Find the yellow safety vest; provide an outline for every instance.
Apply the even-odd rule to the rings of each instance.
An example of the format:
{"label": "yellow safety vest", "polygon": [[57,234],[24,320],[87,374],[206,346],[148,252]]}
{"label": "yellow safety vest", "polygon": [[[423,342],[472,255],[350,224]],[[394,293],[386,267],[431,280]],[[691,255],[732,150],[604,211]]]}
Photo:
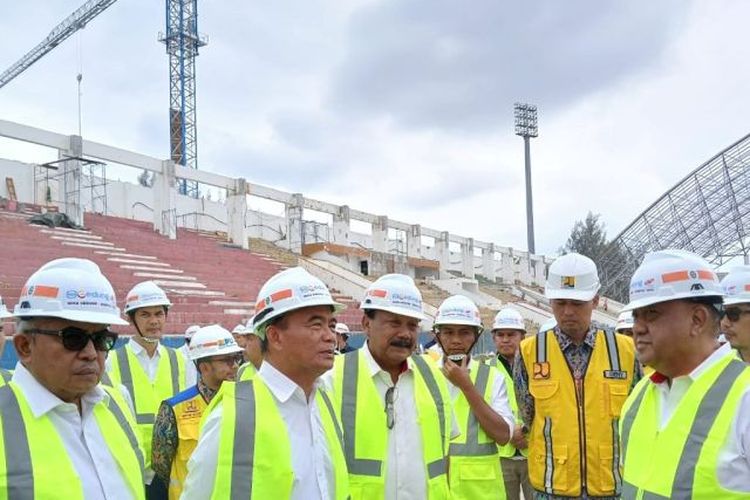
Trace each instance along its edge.
{"label": "yellow safety vest", "polygon": [[521,354],[528,374],[529,392],[534,399],[535,413],[530,427],[528,468],[530,482],[537,491],[564,496],[580,496],[584,488],[589,496],[619,496],[622,482],[619,447],[619,419],[622,406],[630,390],[634,375],[635,353],[633,341],[629,337],[600,330],[595,333],[595,343],[583,381],[574,381],[573,376],[553,331],[549,329],[521,342]]}
{"label": "yellow safety vest", "polygon": [[172,409],[175,417],[178,435],[178,444],[175,456],[172,461],[169,488],[169,499],[174,500],[179,499],[187,474],[187,463],[197,445],[202,417],[208,405],[196,385],[165,401]]}
{"label": "yellow safety vest", "polygon": [[[0,388],[0,450],[6,450],[0,453],[0,500],[37,499],[44,500],[54,498],[83,499],[83,487],[56,428],[47,414],[35,418],[21,389],[12,381]],[[101,401],[94,407],[93,415],[110,452],[119,466],[118,472],[123,475],[133,498],[141,499],[145,498],[144,481],[144,455],[131,413],[121,396],[113,389],[104,387],[110,396],[108,402]]]}
{"label": "yellow safety vest", "polygon": [[[389,437],[384,408],[385,402],[380,396],[369,372],[363,350],[359,349],[335,358],[334,366],[334,404],[342,422],[344,441],[344,450],[349,473],[349,481],[352,500],[384,498],[387,450]],[[449,498],[446,463],[450,434],[450,400],[444,376],[420,355],[413,355],[408,362],[414,373],[415,403],[420,426],[423,447],[422,454],[427,480],[427,493],[430,500],[440,500]]]}
{"label": "yellow safety vest", "polygon": [[[211,403],[208,412],[220,405],[222,409],[217,467],[212,498],[218,500],[233,499],[281,500],[290,498],[294,479],[290,442],[286,426],[272,394],[260,377],[254,379],[237,382],[224,382]],[[348,499],[349,495],[347,472],[342,447],[342,434],[330,400],[325,391],[318,389],[314,400],[319,409],[334,470],[335,480],[335,499],[340,500]]]}
{"label": "yellow safety vest", "polygon": [[[499,370],[504,377],[507,392],[509,401],[510,407],[514,416],[516,425],[523,425],[516,397],[514,382],[511,375],[502,363],[498,359],[496,355],[494,359],[489,361],[489,364]],[[507,458],[515,456],[517,450],[510,442],[499,447],[499,456],[502,458]],[[527,457],[528,455],[528,449],[522,449],[524,450],[519,450],[522,456]]]}
{"label": "yellow safety vest", "polygon": [[238,369],[236,376],[236,380],[239,381],[247,380],[251,379],[257,374],[257,370],[254,365],[250,362],[246,362],[241,365]]}
{"label": "yellow safety vest", "polygon": [[649,379],[642,379],[624,405],[621,424],[622,450],[624,470],[622,499],[731,499],[748,498],[748,493],[729,490],[721,486],[717,478],[717,469],[720,452],[732,433],[732,424],[744,394],[750,386],[750,368],[730,352],[698,377],[683,396],[667,425],[660,430],[659,425],[661,418],[656,385]]}
{"label": "yellow safety vest", "polygon": [[[451,498],[471,500],[478,499],[506,499],[504,480],[499,461],[498,446],[494,440],[486,434],[480,425],[463,393],[460,391],[453,403],[455,415],[461,429],[461,434],[452,440],[449,447],[449,479]],[[482,394],[485,401],[490,404],[497,369],[483,363],[471,362],[470,367],[470,378],[477,391]]]}
{"label": "yellow safety vest", "polygon": [[141,439],[147,456],[151,457],[153,426],[155,419],[155,415],[162,401],[170,398],[185,389],[185,362],[183,356],[173,349],[160,345],[158,347],[160,358],[155,379],[152,383],[132,350],[127,348],[127,344],[110,353],[111,366],[106,383],[113,386],[120,384],[124,385],[130,393],[136,414],[136,421],[141,434]]}

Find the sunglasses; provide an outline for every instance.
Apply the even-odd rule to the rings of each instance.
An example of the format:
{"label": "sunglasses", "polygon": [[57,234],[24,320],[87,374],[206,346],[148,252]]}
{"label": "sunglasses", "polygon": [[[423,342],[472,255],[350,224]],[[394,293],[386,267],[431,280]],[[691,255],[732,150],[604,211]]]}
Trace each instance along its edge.
{"label": "sunglasses", "polygon": [[37,328],[26,330],[26,333],[56,336],[60,338],[64,348],[70,351],[80,351],[87,347],[89,341],[92,341],[95,349],[101,352],[108,352],[114,347],[118,338],[118,334],[107,329],[91,333],[85,330],[75,327],[67,327],[60,330],[41,329]]}
{"label": "sunglasses", "polygon": [[394,404],[395,398],[394,394],[395,390],[395,386],[390,386],[387,390],[385,394],[385,409],[387,424],[388,429],[392,429],[395,424],[395,415]]}
{"label": "sunglasses", "polygon": [[731,322],[735,322],[739,320],[742,314],[750,313],[750,310],[735,308],[728,308],[723,311],[723,316],[727,317]]}
{"label": "sunglasses", "polygon": [[223,363],[230,367],[236,366],[237,365],[241,365],[244,361],[244,357],[240,354],[236,356],[230,356],[221,358],[217,357],[210,358],[211,362]]}

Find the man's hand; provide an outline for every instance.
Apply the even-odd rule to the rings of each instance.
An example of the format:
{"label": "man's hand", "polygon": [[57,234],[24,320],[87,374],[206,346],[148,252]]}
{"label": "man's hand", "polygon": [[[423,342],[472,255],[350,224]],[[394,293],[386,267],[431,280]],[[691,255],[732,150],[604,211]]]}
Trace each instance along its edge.
{"label": "man's hand", "polygon": [[510,444],[514,447],[518,449],[526,449],[528,446],[528,442],[526,437],[523,431],[523,425],[517,425],[514,429],[513,435],[511,437]]}
{"label": "man's hand", "polygon": [[442,370],[446,378],[455,386],[463,391],[472,386],[468,368],[469,356],[467,356],[458,364],[445,357]]}

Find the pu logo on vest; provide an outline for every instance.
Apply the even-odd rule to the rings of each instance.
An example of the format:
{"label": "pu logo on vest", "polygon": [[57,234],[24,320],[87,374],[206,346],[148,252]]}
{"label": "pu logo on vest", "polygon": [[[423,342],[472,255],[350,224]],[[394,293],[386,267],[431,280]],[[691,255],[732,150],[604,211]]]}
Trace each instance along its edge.
{"label": "pu logo on vest", "polygon": [[191,400],[186,403],[184,412],[182,417],[186,419],[191,418],[198,418],[202,417],[202,413],[200,409],[197,405],[196,401]]}
{"label": "pu logo on vest", "polygon": [[537,380],[544,379],[549,379],[550,373],[550,367],[549,362],[535,362],[533,366],[533,379]]}

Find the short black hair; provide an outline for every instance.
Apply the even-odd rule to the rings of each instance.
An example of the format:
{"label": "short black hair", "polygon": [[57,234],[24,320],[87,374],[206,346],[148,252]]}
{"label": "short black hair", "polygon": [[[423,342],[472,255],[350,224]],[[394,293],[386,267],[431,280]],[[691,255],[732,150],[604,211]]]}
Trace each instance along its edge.
{"label": "short black hair", "polygon": [[374,319],[376,314],[377,310],[373,309],[364,309],[364,313],[370,320]]}

